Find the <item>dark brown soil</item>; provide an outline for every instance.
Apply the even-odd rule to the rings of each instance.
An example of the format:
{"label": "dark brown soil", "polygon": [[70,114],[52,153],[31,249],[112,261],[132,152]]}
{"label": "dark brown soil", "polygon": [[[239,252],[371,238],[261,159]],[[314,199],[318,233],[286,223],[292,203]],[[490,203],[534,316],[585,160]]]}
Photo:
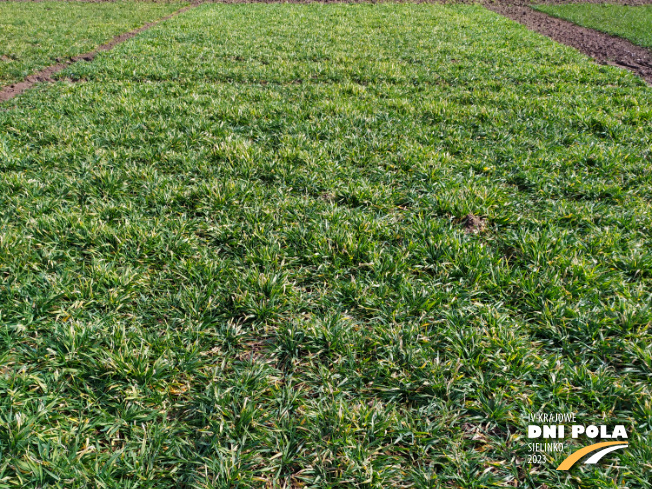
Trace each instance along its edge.
{"label": "dark brown soil", "polygon": [[[536,1],[528,0],[202,0],[206,3],[220,3],[231,4],[254,3],[291,3],[295,4],[314,3],[416,3],[439,4],[454,4],[458,3],[467,4],[499,4],[508,5],[531,6],[537,4],[560,4],[583,3],[608,4],[613,4],[633,6],[648,5],[652,4],[652,0],[534,0]],[[61,1],[116,1],[114,0],[58,0]],[[44,0],[19,0],[22,1],[46,1]],[[10,1],[8,0],[0,0],[1,1]]]}
{"label": "dark brown soil", "polygon": [[652,4],[652,0],[533,0],[535,1],[527,0],[485,0],[483,3],[488,6],[494,4],[498,4],[508,6],[532,6],[538,4],[558,5],[578,3],[605,4],[612,4],[632,6],[639,6]]}
{"label": "dark brown soil", "polygon": [[[200,0],[204,3],[223,3],[227,4],[240,3],[381,3],[385,2],[424,3],[433,3],[437,4],[446,3],[495,3],[507,5],[518,5],[522,6],[533,5],[532,0]],[[537,0],[533,3],[550,4],[588,3],[605,4],[603,3],[635,6],[652,4],[652,0]],[[38,2],[49,1],[94,3],[113,2],[118,0],[0,0],[0,2]],[[178,0],[137,0],[142,2],[165,3],[170,3]]]}
{"label": "dark brown soil", "polygon": [[[0,0],[0,3],[7,2],[37,3],[49,1],[67,2],[76,3],[110,3],[115,2],[120,0]],[[179,0],[136,0],[143,3],[173,3]]]}
{"label": "dark brown soil", "polygon": [[[202,0],[206,3],[220,3],[231,4],[254,3],[291,3],[295,4],[314,3],[416,3],[439,4],[454,4],[458,3],[467,4],[478,4],[489,5],[493,4],[527,6],[531,6],[537,4],[560,4],[583,3],[608,4],[613,4],[633,6],[648,5],[652,4],[652,0],[534,0],[536,1],[528,0]],[[113,0],[59,0],[62,1],[115,1]],[[22,1],[45,1],[43,0],[19,0]]]}
{"label": "dark brown soil", "polygon": [[34,74],[29,76],[23,81],[4,87],[0,88],[0,102],[6,101],[11,99],[40,82],[53,82],[52,75],[56,74],[75,62],[84,61],[91,61],[101,52],[110,50],[115,46],[160,23],[193,8],[195,4],[180,9],[158,20],[146,24],[139,28],[129,32],[118,35],[108,42],[100,46],[95,50],[84,54],[69,58],[68,60],[50,66]]}
{"label": "dark brown soil", "polygon": [[466,233],[471,234],[482,232],[486,226],[486,220],[481,217],[470,214],[464,217],[462,222]]}
{"label": "dark brown soil", "polygon": [[594,59],[597,63],[614,65],[626,68],[634,72],[652,85],[652,51],[634,44],[629,41],[591,29],[582,27],[567,21],[550,16],[526,6],[509,4],[501,2],[486,3],[486,7],[524,25],[529,29],[547,36],[556,41],[573,47]]}

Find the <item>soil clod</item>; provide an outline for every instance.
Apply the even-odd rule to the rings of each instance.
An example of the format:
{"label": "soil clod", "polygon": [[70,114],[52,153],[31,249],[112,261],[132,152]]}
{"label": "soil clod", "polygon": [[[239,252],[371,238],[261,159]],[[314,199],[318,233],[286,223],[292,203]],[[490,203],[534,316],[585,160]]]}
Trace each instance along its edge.
{"label": "soil clod", "polygon": [[470,213],[463,218],[464,231],[468,234],[473,234],[482,232],[486,227],[486,220],[483,218]]}

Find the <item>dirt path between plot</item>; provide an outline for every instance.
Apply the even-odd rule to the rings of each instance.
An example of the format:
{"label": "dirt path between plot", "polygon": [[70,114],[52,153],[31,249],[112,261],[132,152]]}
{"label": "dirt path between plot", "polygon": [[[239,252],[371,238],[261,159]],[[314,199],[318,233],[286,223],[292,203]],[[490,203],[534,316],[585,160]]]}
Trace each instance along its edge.
{"label": "dirt path between plot", "polygon": [[529,29],[547,36],[556,41],[573,47],[591,57],[599,63],[624,67],[634,72],[652,85],[652,51],[634,44],[627,40],[577,25],[535,10],[527,6],[499,3],[486,3],[485,5],[488,9],[505,16],[524,25]]}
{"label": "dirt path between plot", "polygon": [[126,33],[121,34],[115,37],[108,42],[99,46],[93,51],[73,57],[59,63],[49,66],[42,70],[29,76],[23,81],[0,88],[0,102],[4,102],[13,98],[27,90],[37,83],[44,82],[51,82],[55,81],[52,76],[73,64],[80,61],[91,61],[101,52],[108,51],[117,45],[158,24],[176,16],[192,8],[196,7],[198,3],[184,7],[170,14],[155,21],[146,24],[139,28]]}

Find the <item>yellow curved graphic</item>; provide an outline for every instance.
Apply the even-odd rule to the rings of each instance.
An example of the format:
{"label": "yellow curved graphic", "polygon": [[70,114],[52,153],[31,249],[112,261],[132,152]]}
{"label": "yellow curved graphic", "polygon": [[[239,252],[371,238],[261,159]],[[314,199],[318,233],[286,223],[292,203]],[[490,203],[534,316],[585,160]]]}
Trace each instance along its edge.
{"label": "yellow curved graphic", "polygon": [[620,441],[614,442],[604,442],[591,445],[578,450],[567,457],[557,468],[557,470],[568,470],[580,459],[584,456],[591,452],[604,447],[615,445],[626,445],[629,443]]}

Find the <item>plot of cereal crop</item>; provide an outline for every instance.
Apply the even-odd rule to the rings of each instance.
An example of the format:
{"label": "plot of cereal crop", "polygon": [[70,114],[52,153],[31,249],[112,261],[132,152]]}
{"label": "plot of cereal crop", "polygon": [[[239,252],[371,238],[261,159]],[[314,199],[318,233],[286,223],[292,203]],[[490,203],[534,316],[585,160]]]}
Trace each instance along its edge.
{"label": "plot of cereal crop", "polygon": [[[87,63],[73,64],[63,76],[80,82],[39,85],[0,108],[0,484],[9,487],[211,488],[216,487],[612,487],[648,488],[652,349],[652,241],[652,103],[650,88],[629,72],[595,63],[477,5],[382,4],[344,5],[203,5],[161,24]],[[630,447],[605,465],[580,466],[571,473],[553,470],[566,454],[555,452],[545,464],[527,462],[526,412],[574,412],[581,420],[607,419],[628,426]]]}
{"label": "plot of cereal crop", "polygon": [[594,29],[627,39],[634,43],[645,47],[652,48],[652,5],[630,6],[607,4],[602,5],[589,3],[585,4],[577,4],[564,5],[538,5],[536,9],[572,22],[582,26]]}
{"label": "plot of cereal crop", "polygon": [[0,2],[0,85],[17,81],[38,70],[55,63],[57,58],[66,58],[87,52],[115,36],[139,27],[148,22],[155,20],[180,8],[181,3],[162,3],[119,1],[102,3],[56,2]]}

